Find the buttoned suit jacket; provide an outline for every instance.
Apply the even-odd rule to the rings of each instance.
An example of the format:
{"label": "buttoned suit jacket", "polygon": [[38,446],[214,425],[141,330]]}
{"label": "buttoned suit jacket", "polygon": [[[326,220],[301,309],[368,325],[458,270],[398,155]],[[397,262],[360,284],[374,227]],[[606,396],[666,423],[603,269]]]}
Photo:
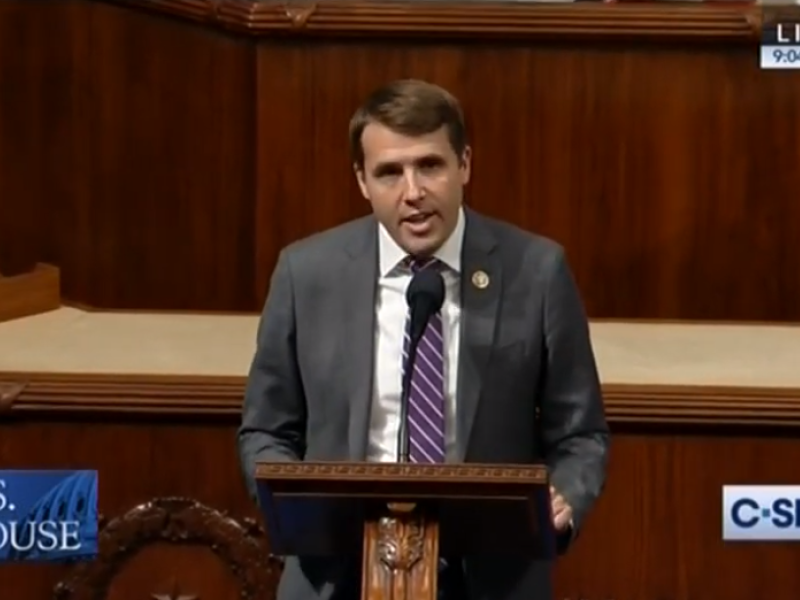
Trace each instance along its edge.
{"label": "buttoned suit jacket", "polygon": [[[572,539],[576,535],[604,485],[609,441],[597,371],[585,311],[561,245],[467,209],[460,280],[462,320],[457,383],[457,460],[464,462],[526,464],[544,460],[549,467],[551,482],[574,509]],[[376,299],[379,264],[376,220],[370,215],[286,246],[278,258],[257,333],[257,346],[249,374],[238,438],[242,468],[250,493],[256,498],[255,467],[256,461],[366,461],[374,376]],[[523,558],[464,557],[462,561],[469,600],[540,600],[551,598],[550,563]],[[278,592],[278,600],[359,600],[360,575],[344,560],[287,557]],[[489,284],[484,289],[473,284],[472,274],[478,271],[488,274]]]}

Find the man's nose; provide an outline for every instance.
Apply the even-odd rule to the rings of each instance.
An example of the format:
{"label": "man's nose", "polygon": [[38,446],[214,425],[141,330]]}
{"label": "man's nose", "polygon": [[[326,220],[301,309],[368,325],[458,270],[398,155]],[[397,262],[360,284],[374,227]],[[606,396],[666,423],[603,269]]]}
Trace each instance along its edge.
{"label": "man's nose", "polygon": [[420,182],[418,172],[414,169],[409,169],[404,173],[405,191],[405,199],[411,201],[417,200],[422,198],[424,194],[423,187]]}

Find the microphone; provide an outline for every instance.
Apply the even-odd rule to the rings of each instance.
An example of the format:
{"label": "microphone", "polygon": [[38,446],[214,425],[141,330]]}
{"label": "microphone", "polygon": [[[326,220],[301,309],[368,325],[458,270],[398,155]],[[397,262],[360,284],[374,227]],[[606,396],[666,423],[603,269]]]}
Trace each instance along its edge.
{"label": "microphone", "polygon": [[444,301],[445,293],[444,281],[440,273],[434,269],[422,269],[414,275],[407,289],[406,298],[410,313],[408,353],[402,380],[400,407],[400,425],[398,435],[398,460],[402,463],[410,463],[410,438],[408,424],[409,401],[411,386],[411,381],[418,347],[428,323],[433,315],[440,311]]}

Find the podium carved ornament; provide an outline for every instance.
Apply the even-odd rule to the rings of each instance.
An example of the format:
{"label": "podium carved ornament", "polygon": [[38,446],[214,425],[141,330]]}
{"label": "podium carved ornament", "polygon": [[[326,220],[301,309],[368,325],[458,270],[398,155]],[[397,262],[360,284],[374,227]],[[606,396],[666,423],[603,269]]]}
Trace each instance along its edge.
{"label": "podium carved ornament", "polygon": [[473,464],[431,465],[392,463],[326,463],[304,462],[284,462],[258,465],[258,477],[287,477],[294,476],[306,478],[342,479],[351,481],[360,479],[387,478],[401,478],[406,477],[421,481],[426,479],[469,482],[475,480],[495,479],[501,481],[533,479],[544,482],[547,475],[541,467],[520,465],[514,467]]}
{"label": "podium carved ornament", "polygon": [[379,520],[378,533],[378,554],[382,563],[392,570],[409,571],[423,557],[425,534],[425,529],[422,523],[418,521],[411,521],[405,522],[392,517],[384,517]]}

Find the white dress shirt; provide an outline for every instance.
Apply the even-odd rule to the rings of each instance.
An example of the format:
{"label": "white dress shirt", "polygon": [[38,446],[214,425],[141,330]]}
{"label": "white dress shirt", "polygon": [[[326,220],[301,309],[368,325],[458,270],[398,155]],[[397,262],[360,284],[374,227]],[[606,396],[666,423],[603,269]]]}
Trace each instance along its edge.
{"label": "white dress shirt", "polygon": [[[408,256],[390,236],[383,226],[379,224],[379,278],[377,294],[375,344],[375,367],[367,459],[376,462],[397,462],[397,443],[400,420],[400,402],[402,383],[403,342],[408,311],[405,294],[411,279],[411,271],[400,264]],[[455,456],[456,430],[456,397],[461,309],[459,284],[461,268],[461,254],[465,225],[464,209],[459,212],[457,224],[452,234],[434,255],[446,266],[442,273],[445,284],[445,299],[441,311],[443,321],[445,402],[445,441],[448,460]]]}

